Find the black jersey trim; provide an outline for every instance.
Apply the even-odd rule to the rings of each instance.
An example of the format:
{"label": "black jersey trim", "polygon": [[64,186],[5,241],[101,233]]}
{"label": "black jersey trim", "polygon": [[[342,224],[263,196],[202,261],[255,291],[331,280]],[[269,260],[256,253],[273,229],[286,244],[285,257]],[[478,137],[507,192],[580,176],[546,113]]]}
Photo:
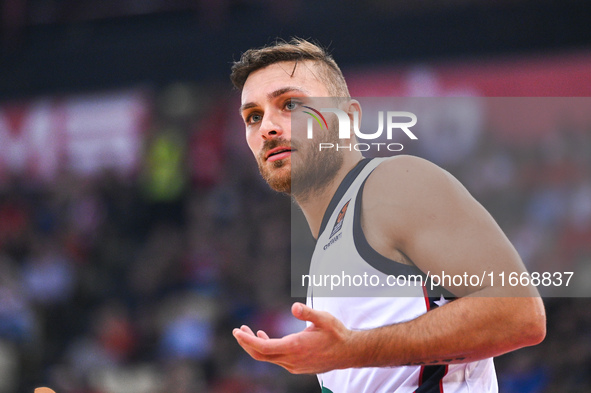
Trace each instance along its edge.
{"label": "black jersey trim", "polygon": [[420,269],[413,265],[408,265],[388,258],[378,253],[368,242],[363,232],[361,224],[362,198],[364,188],[367,178],[363,182],[359,189],[355,203],[353,230],[353,236],[356,248],[359,254],[368,264],[384,274],[397,276],[420,275],[425,279],[426,276]]}
{"label": "black jersey trim", "polygon": [[321,225],[318,237],[319,238],[325,229],[332,214],[337,207],[338,204],[346,192],[363,169],[372,159],[364,158],[358,162],[355,167],[351,169],[343,179],[332,198],[324,214]]}
{"label": "black jersey trim", "polygon": [[413,393],[442,393],[443,391],[442,381],[448,371],[448,365],[435,365],[433,366],[422,366],[419,379],[419,387]]}

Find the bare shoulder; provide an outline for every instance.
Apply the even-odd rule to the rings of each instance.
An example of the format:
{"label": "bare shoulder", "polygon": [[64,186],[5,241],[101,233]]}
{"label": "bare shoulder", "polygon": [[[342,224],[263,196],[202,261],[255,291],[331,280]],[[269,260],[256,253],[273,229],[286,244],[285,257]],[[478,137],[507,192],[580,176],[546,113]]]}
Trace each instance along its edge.
{"label": "bare shoulder", "polygon": [[456,178],[444,169],[422,158],[406,155],[402,155],[386,160],[378,166],[367,180],[363,195],[363,212],[368,213],[366,217],[387,233],[398,236],[402,233],[412,234],[413,229],[420,231],[433,222],[443,219],[449,220],[454,216],[464,216],[484,213],[482,207]]}
{"label": "bare shoulder", "polygon": [[425,159],[414,156],[406,155],[399,155],[386,160],[377,167],[369,178],[366,186],[371,191],[367,194],[394,196],[402,200],[409,198],[415,200],[420,197],[430,197],[434,196],[443,197],[450,192],[457,192],[464,193],[465,189],[457,179],[447,171]]}

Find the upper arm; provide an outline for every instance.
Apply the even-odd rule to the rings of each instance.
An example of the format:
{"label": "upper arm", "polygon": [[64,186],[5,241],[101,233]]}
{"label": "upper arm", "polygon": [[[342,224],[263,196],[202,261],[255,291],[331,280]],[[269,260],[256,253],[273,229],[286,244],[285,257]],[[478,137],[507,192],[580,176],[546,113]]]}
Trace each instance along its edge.
{"label": "upper arm", "polygon": [[[364,195],[364,214],[385,238],[388,246],[403,253],[419,268],[426,273],[456,277],[458,282],[470,284],[470,277],[477,276],[481,285],[456,286],[445,283],[445,287],[457,296],[464,296],[488,288],[487,294],[519,296],[532,296],[537,293],[532,288],[500,288],[499,273],[526,272],[525,268],[518,254],[508,239],[492,217],[452,175],[426,160],[409,156],[399,156],[380,165],[368,179]],[[491,292],[496,281],[498,292]],[[473,277],[472,284],[476,283],[476,277]]]}

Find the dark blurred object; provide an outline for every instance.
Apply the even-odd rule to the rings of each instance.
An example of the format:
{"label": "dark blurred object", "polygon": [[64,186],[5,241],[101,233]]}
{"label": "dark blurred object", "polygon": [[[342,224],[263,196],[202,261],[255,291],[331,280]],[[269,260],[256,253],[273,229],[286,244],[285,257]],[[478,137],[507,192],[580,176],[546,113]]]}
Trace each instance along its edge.
{"label": "dark blurred object", "polygon": [[382,1],[367,2],[330,0],[321,2],[306,0],[275,1],[263,0],[185,1],[127,0],[123,1],[4,0],[3,46],[0,50],[0,75],[8,76],[0,79],[0,99],[59,91],[73,91],[131,85],[148,81],[164,84],[187,79],[203,82],[213,79],[227,78],[231,58],[237,59],[245,48],[263,45],[279,35],[285,38],[295,35],[317,39],[325,45],[333,45],[335,55],[342,67],[354,64],[421,61],[458,57],[527,53],[531,54],[589,48],[591,44],[591,31],[588,27],[591,2],[578,0],[458,1],[450,0],[426,6],[424,2],[397,2],[393,5]]}

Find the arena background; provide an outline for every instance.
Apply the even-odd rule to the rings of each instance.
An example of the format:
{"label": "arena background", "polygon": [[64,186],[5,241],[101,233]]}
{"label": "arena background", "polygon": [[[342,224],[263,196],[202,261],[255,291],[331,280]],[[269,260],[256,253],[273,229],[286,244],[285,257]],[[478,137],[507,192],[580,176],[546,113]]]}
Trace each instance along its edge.
{"label": "arena background", "polygon": [[[31,392],[35,386],[49,385],[59,393],[319,392],[315,376],[292,376],[279,367],[252,361],[236,344],[230,330],[244,323],[277,336],[302,328],[290,315],[290,200],[272,193],[262,181],[244,142],[243,126],[237,112],[239,100],[228,79],[230,64],[246,49],[296,35],[328,45],[356,96],[416,96],[583,97],[591,95],[591,3],[584,1],[477,0],[405,1],[135,0],[5,0],[1,2],[0,71],[0,393]],[[554,265],[587,272],[578,284],[586,288],[591,258],[591,121],[584,115],[574,120],[544,112],[523,117],[525,121],[488,124],[486,131],[459,157],[452,146],[423,154],[452,172],[489,209],[516,246],[531,271]],[[581,392],[591,390],[591,309],[587,298],[547,298],[548,335],[543,344],[495,359],[502,392]]]}

